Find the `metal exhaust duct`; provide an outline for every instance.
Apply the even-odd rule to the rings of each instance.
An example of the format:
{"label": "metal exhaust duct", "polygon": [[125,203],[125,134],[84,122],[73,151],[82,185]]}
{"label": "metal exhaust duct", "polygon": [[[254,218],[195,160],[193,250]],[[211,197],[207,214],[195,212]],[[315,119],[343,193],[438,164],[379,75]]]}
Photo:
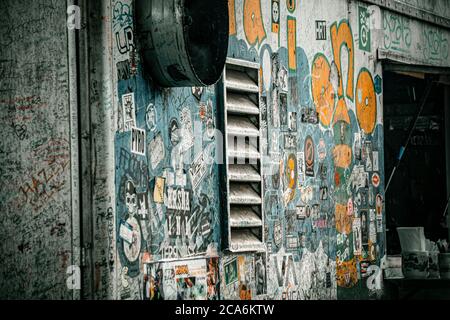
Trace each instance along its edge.
{"label": "metal exhaust duct", "polygon": [[221,77],[227,57],[229,24],[228,5],[226,0],[135,0],[135,13],[137,29],[137,34],[139,39],[145,66],[155,82],[164,87],[178,87],[207,86],[215,84]]}

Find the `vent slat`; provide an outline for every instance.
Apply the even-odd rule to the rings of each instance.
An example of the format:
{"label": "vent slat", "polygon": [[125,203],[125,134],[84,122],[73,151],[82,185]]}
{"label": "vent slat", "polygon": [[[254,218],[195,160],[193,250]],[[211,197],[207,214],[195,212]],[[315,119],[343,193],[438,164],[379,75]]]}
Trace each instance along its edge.
{"label": "vent slat", "polygon": [[261,158],[261,155],[255,146],[248,143],[239,143],[235,146],[233,141],[229,141],[228,150],[228,154],[229,158],[248,159],[256,160]]}
{"label": "vent slat", "polygon": [[257,93],[259,92],[259,88],[257,83],[246,73],[235,70],[229,69],[226,73],[226,87],[233,90],[240,91],[248,92]]}
{"label": "vent slat", "polygon": [[231,231],[231,249],[233,252],[244,251],[262,251],[265,249],[263,244],[258,237],[248,230],[235,230],[237,229]]}
{"label": "vent slat", "polygon": [[260,205],[262,202],[261,197],[249,184],[245,184],[231,183],[230,186],[230,193],[229,198],[230,200],[230,204],[253,205]]}
{"label": "vent slat", "polygon": [[256,168],[251,165],[243,165],[233,164],[229,166],[228,173],[230,181],[235,181],[256,182],[260,182],[261,178],[260,174]]}
{"label": "vent slat", "polygon": [[239,228],[248,227],[262,227],[262,220],[251,208],[245,207],[233,207],[231,210],[230,221],[231,227]]}
{"label": "vent slat", "polygon": [[257,105],[248,97],[247,96],[233,93],[228,93],[227,98],[227,108],[228,112],[233,113],[239,114],[258,115],[260,111]]}
{"label": "vent slat", "polygon": [[246,117],[234,116],[230,116],[228,117],[227,126],[227,131],[228,135],[237,136],[258,137],[260,133],[258,128]]}

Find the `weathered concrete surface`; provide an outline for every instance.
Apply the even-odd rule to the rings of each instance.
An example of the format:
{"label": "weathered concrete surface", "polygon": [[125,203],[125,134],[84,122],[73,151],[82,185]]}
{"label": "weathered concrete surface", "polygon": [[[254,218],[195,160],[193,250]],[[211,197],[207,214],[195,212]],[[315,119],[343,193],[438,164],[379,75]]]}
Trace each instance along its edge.
{"label": "weathered concrete surface", "polygon": [[2,130],[0,145],[0,178],[2,185],[0,189],[0,298],[71,299],[73,293],[66,288],[66,270],[72,263],[71,181],[69,103],[68,87],[69,83],[66,17],[66,2],[57,0],[19,1],[2,1],[0,20],[1,33],[0,38],[0,119]]}

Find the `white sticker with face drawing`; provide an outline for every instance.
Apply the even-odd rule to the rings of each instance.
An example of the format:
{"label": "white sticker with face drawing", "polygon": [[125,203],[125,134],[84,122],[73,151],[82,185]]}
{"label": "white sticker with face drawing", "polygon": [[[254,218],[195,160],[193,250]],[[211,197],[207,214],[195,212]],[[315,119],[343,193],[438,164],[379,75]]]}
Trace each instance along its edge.
{"label": "white sticker with face drawing", "polygon": [[135,98],[134,93],[123,94],[122,98],[123,120],[124,124],[123,122],[124,131],[129,131],[134,127],[136,126],[136,117]]}

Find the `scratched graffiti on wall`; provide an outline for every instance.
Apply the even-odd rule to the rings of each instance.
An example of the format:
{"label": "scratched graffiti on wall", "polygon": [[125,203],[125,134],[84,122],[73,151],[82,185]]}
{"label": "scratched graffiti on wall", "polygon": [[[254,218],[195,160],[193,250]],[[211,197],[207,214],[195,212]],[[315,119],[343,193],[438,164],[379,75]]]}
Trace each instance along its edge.
{"label": "scratched graffiti on wall", "polygon": [[[0,267],[0,299],[70,299],[73,294],[67,290],[65,279],[67,268],[73,264],[71,201],[71,153],[69,117],[68,68],[65,21],[66,3],[53,1],[38,1],[28,3],[26,7],[15,1],[3,1],[0,25],[3,31],[0,37],[0,121],[2,129],[2,138],[0,142],[0,178],[2,185],[0,192],[0,249],[2,260]],[[47,36],[52,29],[52,37]]]}

